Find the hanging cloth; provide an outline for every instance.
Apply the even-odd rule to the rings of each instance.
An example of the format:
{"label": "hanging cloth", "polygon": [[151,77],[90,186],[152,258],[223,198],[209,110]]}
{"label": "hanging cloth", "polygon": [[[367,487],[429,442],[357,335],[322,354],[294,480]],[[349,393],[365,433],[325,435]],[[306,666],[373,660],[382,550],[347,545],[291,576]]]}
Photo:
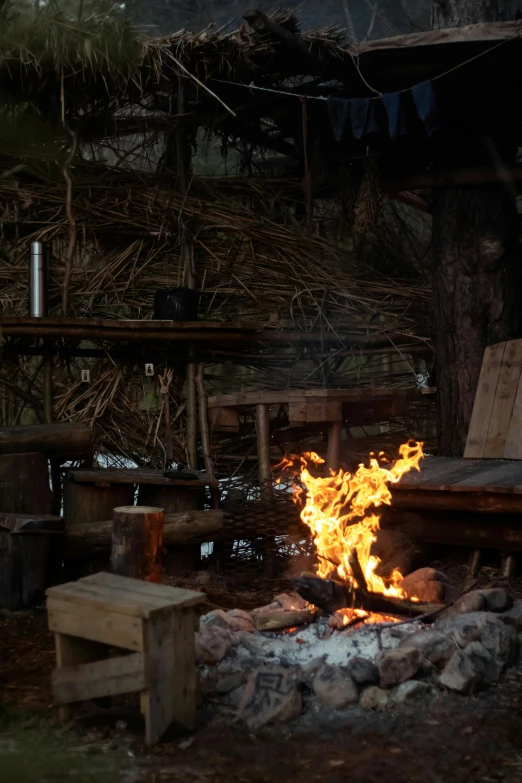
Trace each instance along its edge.
{"label": "hanging cloth", "polygon": [[428,80],[414,86],[412,89],[412,96],[419,117],[425,125],[426,131],[429,137],[440,128],[437,103],[432,81]]}
{"label": "hanging cloth", "polygon": [[406,118],[403,101],[403,96],[401,92],[396,92],[388,94],[384,94],[380,97],[388,115],[389,132],[392,139],[405,135],[407,131]]}
{"label": "hanging cloth", "polygon": [[330,119],[331,124],[335,140],[340,141],[344,135],[346,130],[349,125],[350,117],[351,101],[346,99],[329,96],[327,100]]}

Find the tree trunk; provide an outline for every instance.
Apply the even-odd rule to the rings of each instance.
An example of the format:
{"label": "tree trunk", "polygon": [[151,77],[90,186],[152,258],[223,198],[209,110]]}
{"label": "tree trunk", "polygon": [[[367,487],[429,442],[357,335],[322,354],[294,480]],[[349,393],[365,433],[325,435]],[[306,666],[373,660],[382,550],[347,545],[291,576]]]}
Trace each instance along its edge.
{"label": "tree trunk", "polygon": [[[520,259],[515,195],[504,185],[436,190],[433,219],[433,261],[432,274],[435,314],[435,360],[438,406],[439,455],[461,456],[464,449],[484,352],[487,345],[520,336]],[[469,132],[462,140],[451,136],[442,141],[438,150],[440,165],[473,168],[483,165],[513,165],[515,160],[515,146],[509,137],[510,129],[506,128],[506,137],[485,140]],[[456,27],[470,24],[513,20],[516,15],[515,2],[511,0],[434,0],[432,8],[432,28]]]}
{"label": "tree trunk", "polygon": [[439,191],[436,198],[433,219],[433,285],[435,304],[436,365],[438,396],[439,455],[461,456],[464,449],[484,352],[487,345],[520,336],[520,260],[516,204],[500,186]]}
{"label": "tree trunk", "polygon": [[457,27],[478,23],[506,21],[514,20],[516,15],[516,3],[512,0],[434,0],[432,7],[431,20],[431,26],[435,29]]}
{"label": "tree trunk", "polygon": [[160,508],[145,506],[129,506],[114,508],[113,515],[112,548],[111,557],[111,569],[113,573],[120,575],[151,582],[161,582],[161,560],[163,544],[164,510]]}

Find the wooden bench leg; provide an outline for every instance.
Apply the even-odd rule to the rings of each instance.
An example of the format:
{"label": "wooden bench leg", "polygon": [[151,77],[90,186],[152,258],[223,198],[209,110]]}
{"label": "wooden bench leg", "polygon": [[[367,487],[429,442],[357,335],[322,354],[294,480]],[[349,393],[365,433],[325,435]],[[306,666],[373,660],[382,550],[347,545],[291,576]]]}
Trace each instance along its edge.
{"label": "wooden bench leg", "polygon": [[[58,669],[102,660],[107,657],[108,651],[107,646],[100,643],[87,640],[59,633],[55,633],[55,640],[57,667]],[[71,706],[67,705],[59,707],[59,716],[62,721],[66,721],[70,719],[73,711]]]}
{"label": "wooden bench leg", "polygon": [[193,609],[181,609],[149,619],[147,623],[147,635],[148,689],[141,694],[141,709],[145,719],[147,745],[153,745],[158,741],[173,722],[192,730],[196,723],[198,676],[195,658],[195,632],[196,618]]}

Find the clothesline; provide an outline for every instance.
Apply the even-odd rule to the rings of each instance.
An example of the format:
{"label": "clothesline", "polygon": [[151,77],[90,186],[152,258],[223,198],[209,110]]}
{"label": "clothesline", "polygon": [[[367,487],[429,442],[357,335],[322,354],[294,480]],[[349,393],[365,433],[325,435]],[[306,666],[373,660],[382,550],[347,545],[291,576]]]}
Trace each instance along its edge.
{"label": "clothesline", "polygon": [[[313,100],[328,101],[328,96],[313,96],[265,87],[258,86],[253,83],[246,84],[225,80],[217,79],[214,81],[222,83],[259,91],[308,100]],[[492,47],[456,65],[442,73],[432,77],[432,81],[440,79],[478,59],[490,53],[513,39],[505,39]],[[367,100],[380,100],[383,94],[374,89],[377,94]],[[404,93],[409,92],[414,89],[417,85],[413,85],[396,92]],[[359,70],[357,63],[356,68]]]}

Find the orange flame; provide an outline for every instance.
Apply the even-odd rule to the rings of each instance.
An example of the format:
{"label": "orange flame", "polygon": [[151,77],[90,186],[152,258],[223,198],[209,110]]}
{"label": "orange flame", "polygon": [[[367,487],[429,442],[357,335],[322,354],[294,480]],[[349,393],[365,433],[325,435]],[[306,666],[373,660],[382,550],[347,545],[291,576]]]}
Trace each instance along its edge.
{"label": "orange flame", "polygon": [[[375,456],[371,455],[369,467],[360,464],[355,474],[340,471],[327,477],[313,477],[308,470],[308,463],[321,464],[325,461],[313,452],[285,460],[278,467],[300,466],[300,481],[307,491],[301,513],[302,519],[312,531],[319,561],[317,572],[320,577],[338,577],[347,581],[355,582],[349,560],[351,553],[355,550],[369,589],[387,596],[403,597],[404,593],[398,584],[402,578],[400,571],[395,569],[387,584],[375,572],[380,560],[369,553],[376,538],[375,533],[379,528],[380,517],[373,513],[368,513],[370,508],[391,504],[391,493],[388,485],[397,483],[403,475],[412,469],[420,470],[419,463],[423,456],[422,442],[410,442],[399,447],[400,458],[390,467],[384,468]],[[303,489],[297,488],[294,498],[298,500]],[[381,463],[384,455],[380,453]]]}

